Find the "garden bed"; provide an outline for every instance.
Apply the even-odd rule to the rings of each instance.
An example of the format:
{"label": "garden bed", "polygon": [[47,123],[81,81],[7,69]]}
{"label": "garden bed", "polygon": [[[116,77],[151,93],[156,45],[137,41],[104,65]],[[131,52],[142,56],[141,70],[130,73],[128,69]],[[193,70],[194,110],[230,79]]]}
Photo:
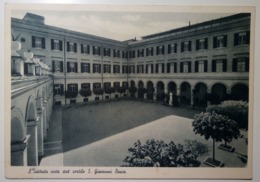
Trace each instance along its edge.
{"label": "garden bed", "polygon": [[224,165],[224,163],[222,161],[214,160],[211,158],[209,157],[204,160],[204,164],[208,165],[212,167],[223,167]]}
{"label": "garden bed", "polygon": [[220,149],[225,150],[230,152],[234,152],[235,148],[231,146],[223,144],[221,144],[217,147]]}

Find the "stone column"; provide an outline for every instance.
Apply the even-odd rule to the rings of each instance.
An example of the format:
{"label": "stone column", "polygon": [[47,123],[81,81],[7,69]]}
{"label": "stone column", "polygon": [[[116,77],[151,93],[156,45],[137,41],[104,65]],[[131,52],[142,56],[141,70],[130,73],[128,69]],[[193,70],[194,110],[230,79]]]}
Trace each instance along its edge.
{"label": "stone column", "polygon": [[27,147],[28,141],[30,137],[28,134],[25,139],[23,141],[14,143],[15,144],[11,144],[11,165],[14,166],[27,166]]}
{"label": "stone column", "polygon": [[144,99],[147,99],[147,93],[144,93]]}
{"label": "stone column", "polygon": [[43,131],[44,141],[47,137],[47,128],[46,113],[46,104],[43,100],[42,114],[42,119],[43,127]]}
{"label": "stone column", "polygon": [[191,95],[190,100],[190,104],[193,108],[194,106],[194,95],[193,91],[194,89],[191,85],[191,93],[190,97]]}
{"label": "stone column", "polygon": [[170,106],[174,105],[172,103],[173,99],[173,95],[171,91],[169,94],[169,106]]}
{"label": "stone column", "polygon": [[37,114],[39,119],[37,127],[38,141],[38,154],[39,156],[43,156],[44,154],[44,144],[43,127],[43,111],[42,98],[40,97],[36,99],[37,107]]}
{"label": "stone column", "polygon": [[30,134],[30,138],[28,142],[28,149],[27,153],[28,161],[28,166],[38,166],[38,145],[37,130],[37,126],[39,118],[37,117],[36,119],[32,120],[28,120],[27,123],[27,132],[29,136]]}
{"label": "stone column", "polygon": [[153,99],[155,102],[157,99],[157,88],[155,86],[154,90],[155,88]]}

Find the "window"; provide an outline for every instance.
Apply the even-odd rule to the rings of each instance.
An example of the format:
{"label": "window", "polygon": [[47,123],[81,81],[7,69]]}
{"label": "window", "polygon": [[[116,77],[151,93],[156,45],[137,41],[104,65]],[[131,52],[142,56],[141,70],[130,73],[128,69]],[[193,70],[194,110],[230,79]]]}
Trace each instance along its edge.
{"label": "window", "polygon": [[153,71],[153,64],[146,64],[146,73],[150,74],[153,73],[154,69]]}
{"label": "window", "polygon": [[93,83],[93,90],[100,89],[101,87],[101,83]]}
{"label": "window", "polygon": [[67,42],[67,52],[76,53],[77,51],[77,44],[72,42]]}
{"label": "window", "polygon": [[226,72],[227,70],[227,60],[225,59],[220,59],[216,60],[213,60],[212,63],[212,72]]}
{"label": "window", "polygon": [[81,89],[89,89],[90,91],[90,83],[82,83],[81,85]]}
{"label": "window", "polygon": [[101,64],[93,64],[93,73],[101,73]]}
{"label": "window", "polygon": [[30,75],[31,76],[35,74],[35,70],[33,68],[32,64],[28,63],[24,63],[24,74],[26,75]]}
{"label": "window", "polygon": [[81,71],[82,73],[87,72],[85,73],[90,73],[90,63],[81,63]]}
{"label": "window", "polygon": [[57,95],[63,95],[64,93],[64,85],[62,84],[54,84],[54,88],[53,86],[54,90],[54,96]]}
{"label": "window", "polygon": [[175,44],[169,44],[168,47],[168,54],[177,53],[177,43],[173,43]]}
{"label": "window", "polygon": [[104,89],[110,88],[111,87],[111,83],[109,82],[105,82],[104,85]]}
{"label": "window", "polygon": [[63,47],[62,46],[62,41],[61,40],[51,39],[51,50],[62,51]]}
{"label": "window", "polygon": [[181,45],[181,52],[191,51],[191,41],[184,41],[186,42],[182,42]]}
{"label": "window", "polygon": [[122,68],[122,72],[123,74],[127,73],[127,65],[123,65]]}
{"label": "window", "polygon": [[111,66],[107,64],[105,64],[103,65],[104,73],[111,73]]}
{"label": "window", "polygon": [[93,47],[93,55],[101,55],[100,47],[94,46]]}
{"label": "window", "polygon": [[234,34],[234,46],[241,45],[248,45],[250,41],[250,33],[248,30],[247,32],[243,32],[237,33]]}
{"label": "window", "polygon": [[130,58],[135,58],[135,50],[131,50],[133,51],[130,51]]}
{"label": "window", "polygon": [[143,66],[144,65],[137,65],[137,73],[144,73]]}
{"label": "window", "polygon": [[207,60],[201,60],[199,61],[195,61],[195,72],[207,72],[207,67],[208,63],[207,65]]}
{"label": "window", "polygon": [[113,73],[120,73],[120,65],[113,65]]}
{"label": "window", "polygon": [[78,92],[78,85],[76,84],[68,84],[68,86],[67,90],[71,92]]}
{"label": "window", "polygon": [[151,48],[147,48],[146,51],[146,56],[153,56],[153,47],[149,47]]}
{"label": "window", "polygon": [[162,46],[157,46],[157,55],[163,55],[164,53],[164,45],[160,45]]}
{"label": "window", "polygon": [[45,49],[45,38],[42,37],[32,36],[32,47],[34,48],[38,48]]}
{"label": "window", "polygon": [[110,54],[111,50],[108,48],[104,48],[104,56],[110,57],[111,56],[111,52]]}
{"label": "window", "polygon": [[122,58],[128,58],[128,52],[126,51],[122,51]]}
{"label": "window", "polygon": [[113,84],[115,89],[118,89],[120,86],[120,82],[114,82]]}
{"label": "window", "polygon": [[67,70],[68,74],[70,72],[75,72],[76,74],[77,70],[77,63],[75,62],[67,62]]}
{"label": "window", "polygon": [[35,69],[35,75],[40,76],[41,74],[41,70],[40,66],[36,66]]}
{"label": "window", "polygon": [[128,87],[128,82],[124,82],[123,81],[122,86],[127,89]]}
{"label": "window", "polygon": [[120,50],[114,50],[113,53],[113,57],[120,58]]}
{"label": "window", "polygon": [[241,58],[237,58],[233,59],[233,71],[238,72],[248,72],[249,70],[249,58],[247,57],[243,57]]}
{"label": "window", "polygon": [[167,73],[176,73],[177,71],[177,63],[176,62],[174,63],[167,63]]}
{"label": "window", "polygon": [[180,72],[183,73],[190,73],[191,71],[191,62],[189,61],[187,62],[181,62],[180,67]]}
{"label": "window", "polygon": [[133,65],[129,66],[129,73],[135,73],[135,67],[136,66]]}
{"label": "window", "polygon": [[90,52],[90,46],[89,45],[81,44],[81,53],[85,54],[89,54]]}
{"label": "window", "polygon": [[164,73],[164,63],[159,63],[157,64],[156,65],[156,73]]}
{"label": "window", "polygon": [[53,61],[53,72],[63,72],[63,61]]}
{"label": "window", "polygon": [[137,57],[144,57],[144,49],[141,49],[137,51]]}
{"label": "window", "polygon": [[208,45],[207,46],[208,42],[208,40],[209,39],[206,38],[202,39],[196,40],[196,50],[200,50],[207,49]]}
{"label": "window", "polygon": [[213,48],[216,48],[227,47],[227,35],[220,35],[222,36],[218,36],[214,37],[213,44]]}

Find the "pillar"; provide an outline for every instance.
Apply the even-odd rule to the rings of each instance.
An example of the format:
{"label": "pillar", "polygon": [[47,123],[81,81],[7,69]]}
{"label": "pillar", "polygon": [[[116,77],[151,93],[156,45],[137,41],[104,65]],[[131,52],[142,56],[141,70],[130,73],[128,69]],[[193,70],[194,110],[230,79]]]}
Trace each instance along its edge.
{"label": "pillar", "polygon": [[144,99],[147,99],[147,93],[144,93]]}
{"label": "pillar", "polygon": [[47,137],[47,129],[46,114],[46,105],[43,101],[43,98],[42,100],[43,104],[42,111],[42,117],[43,129],[43,133],[44,141]]}
{"label": "pillar", "polygon": [[43,127],[43,111],[42,98],[40,97],[36,99],[37,107],[37,114],[39,119],[37,127],[38,141],[38,154],[39,156],[43,156],[44,154],[44,144]]}
{"label": "pillar", "polygon": [[170,106],[174,105],[172,104],[173,100],[173,95],[171,91],[169,94],[169,104],[168,102],[169,106]]}
{"label": "pillar", "polygon": [[11,144],[11,166],[27,166],[27,147],[28,141],[30,137],[28,134],[25,139],[23,141],[14,143],[15,144]]}
{"label": "pillar", "polygon": [[190,105],[193,106],[194,106],[194,93],[193,92],[194,88],[195,87],[191,86],[191,94],[190,92],[191,96],[190,99],[191,97],[190,101]]}
{"label": "pillar", "polygon": [[27,152],[28,166],[38,166],[38,143],[37,130],[37,126],[39,118],[37,117],[36,119],[32,120],[28,120],[27,123],[27,134],[30,135],[30,138],[28,142],[28,150]]}
{"label": "pillar", "polygon": [[156,101],[157,99],[157,87],[153,88],[155,89],[153,97],[153,100]]}

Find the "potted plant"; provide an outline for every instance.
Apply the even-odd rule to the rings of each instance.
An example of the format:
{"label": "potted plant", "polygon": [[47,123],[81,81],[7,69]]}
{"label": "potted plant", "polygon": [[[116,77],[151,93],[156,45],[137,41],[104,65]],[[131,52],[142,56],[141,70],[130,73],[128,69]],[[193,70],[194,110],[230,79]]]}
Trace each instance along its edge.
{"label": "potted plant", "polygon": [[76,103],[76,98],[78,94],[78,92],[69,90],[68,89],[65,93],[65,97],[69,99],[70,99],[70,103]]}
{"label": "potted plant", "polygon": [[79,93],[80,93],[81,96],[84,97],[84,100],[82,100],[86,103],[88,100],[87,96],[88,97],[91,96],[91,90],[90,89],[86,89],[82,88]]}
{"label": "potted plant", "polygon": [[117,92],[121,93],[120,94],[120,97],[122,97],[122,94],[126,92],[126,88],[124,87],[119,87],[117,88]]}

